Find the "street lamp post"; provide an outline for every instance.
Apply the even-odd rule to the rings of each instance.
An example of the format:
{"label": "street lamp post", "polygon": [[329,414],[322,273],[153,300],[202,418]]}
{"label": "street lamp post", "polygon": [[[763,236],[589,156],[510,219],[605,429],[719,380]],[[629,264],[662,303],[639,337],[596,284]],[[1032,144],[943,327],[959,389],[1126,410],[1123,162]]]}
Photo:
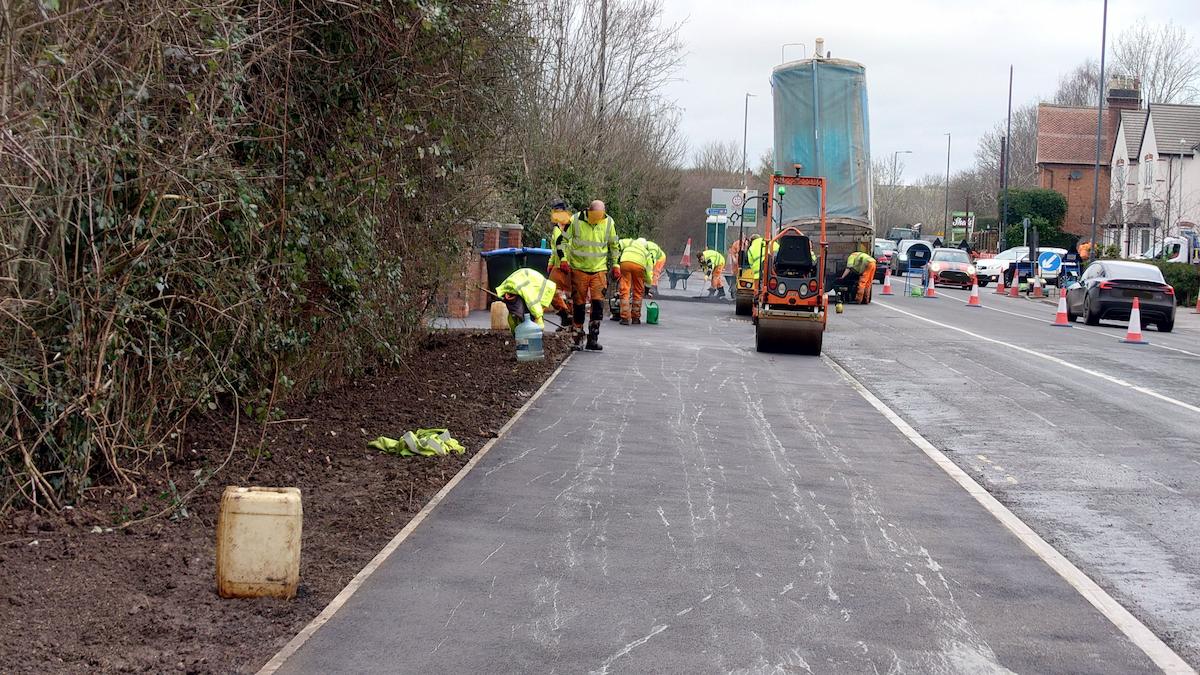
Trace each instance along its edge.
{"label": "street lamp post", "polygon": [[[890,222],[894,218],[899,194],[898,157],[899,154],[912,154],[911,150],[893,151],[892,182],[892,186],[893,194],[892,203],[890,207],[888,217]],[[888,224],[894,226],[894,221]]]}
{"label": "street lamp post", "polygon": [[951,133],[947,131],[947,157],[945,187],[945,203],[944,226],[944,233],[946,237],[947,246],[952,243],[952,237],[950,228],[949,213],[949,191],[950,171],[951,149]]}
{"label": "street lamp post", "polygon": [[1097,123],[1095,139],[1095,153],[1093,191],[1093,202],[1091,232],[1089,251],[1089,261],[1097,259],[1096,250],[1099,179],[1101,156],[1101,135],[1105,95],[1105,67],[1108,0],[1104,0],[1103,7],[1102,32],[1098,86]]}
{"label": "street lamp post", "polygon": [[743,135],[742,164],[741,170],[743,181],[743,199],[748,190],[747,167],[747,148],[748,126],[748,110],[749,98],[755,96],[754,94],[747,92],[745,96],[744,125]]}

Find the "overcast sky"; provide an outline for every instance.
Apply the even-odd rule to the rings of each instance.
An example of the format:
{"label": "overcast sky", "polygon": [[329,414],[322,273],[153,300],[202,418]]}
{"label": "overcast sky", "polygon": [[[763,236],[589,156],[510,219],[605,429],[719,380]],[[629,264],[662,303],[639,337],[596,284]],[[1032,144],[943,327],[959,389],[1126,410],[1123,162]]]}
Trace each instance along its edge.
{"label": "overcast sky", "polygon": [[[1006,113],[1008,65],[1015,66],[1013,106],[1052,95],[1060,75],[1099,53],[1103,0],[909,0],[905,2],[866,0],[663,0],[667,22],[682,23],[681,35],[688,55],[678,81],[668,91],[683,109],[683,129],[692,149],[714,139],[741,142],[745,91],[757,95],[750,100],[748,156],[750,167],[773,142],[769,74],[779,62],[783,43],[803,42],[811,54],[814,37],[823,37],[832,56],[856,60],[866,65],[873,158],[881,158],[901,149],[914,152],[903,156],[906,182],[928,173],[945,174],[946,132],[952,133],[951,170],[971,167],[978,138]],[[1200,0],[1112,0],[1109,4],[1109,39],[1143,15],[1153,22],[1176,21],[1200,44]],[[787,47],[787,60],[802,58],[803,48]]]}

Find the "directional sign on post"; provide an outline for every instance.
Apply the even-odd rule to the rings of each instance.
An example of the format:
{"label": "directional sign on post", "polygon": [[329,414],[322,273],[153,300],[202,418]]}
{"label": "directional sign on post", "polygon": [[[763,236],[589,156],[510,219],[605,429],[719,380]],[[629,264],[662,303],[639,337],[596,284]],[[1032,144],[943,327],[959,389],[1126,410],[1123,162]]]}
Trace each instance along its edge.
{"label": "directional sign on post", "polygon": [[1042,272],[1047,273],[1051,273],[1058,272],[1062,265],[1062,259],[1060,255],[1052,251],[1045,251],[1038,256],[1038,265]]}
{"label": "directional sign on post", "polygon": [[727,215],[727,208],[710,208],[705,212],[709,216],[716,216]]}

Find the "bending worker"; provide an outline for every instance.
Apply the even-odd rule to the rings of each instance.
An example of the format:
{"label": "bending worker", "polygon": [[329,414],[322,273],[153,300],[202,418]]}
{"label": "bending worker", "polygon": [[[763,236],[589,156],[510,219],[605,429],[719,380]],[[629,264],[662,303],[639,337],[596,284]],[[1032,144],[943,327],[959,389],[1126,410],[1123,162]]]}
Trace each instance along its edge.
{"label": "bending worker", "polygon": [[706,297],[711,297],[716,293],[717,297],[724,298],[725,294],[723,273],[726,261],[724,256],[716,250],[707,249],[695,255],[705,271],[706,277],[710,279],[710,286]]}
{"label": "bending worker", "polygon": [[619,292],[621,320],[621,325],[641,324],[641,307],[647,284],[652,280],[653,257],[648,248],[646,238],[631,239],[621,247]]}
{"label": "bending worker", "polygon": [[604,201],[597,200],[592,202],[585,213],[575,213],[568,228],[563,231],[563,249],[570,268],[573,302],[574,348],[579,350],[584,334],[583,330],[585,315],[588,319],[586,350],[594,351],[603,350],[598,341],[599,328],[603,318],[606,287],[605,272],[610,269],[614,281],[620,278],[618,243],[613,219],[607,216]]}
{"label": "bending worker", "polygon": [[570,225],[572,218],[566,202],[560,199],[552,201],[550,215],[553,226],[551,237],[551,255],[548,272],[549,279],[556,285],[557,289],[552,306],[557,313],[560,320],[559,332],[570,330],[573,322],[571,307],[571,271],[563,249],[563,232]]}
{"label": "bending worker", "polygon": [[555,299],[557,289],[555,283],[535,270],[521,267],[508,276],[496,289],[496,293],[505,304],[509,313],[508,322],[511,330],[515,331],[516,327],[524,321],[527,312],[530,316],[531,320],[544,328],[543,317],[545,311],[551,307]]}
{"label": "bending worker", "polygon": [[846,268],[839,278],[839,282],[844,282],[852,273],[856,276],[843,284],[848,288],[857,281],[857,289],[855,297],[856,303],[862,303],[865,299],[867,290],[873,281],[876,269],[876,263],[873,257],[866,253],[859,251],[855,251],[848,256]]}
{"label": "bending worker", "polygon": [[[751,272],[753,279],[757,281],[760,277],[763,265],[764,250],[766,249],[766,241],[760,234],[756,234],[751,237],[751,242],[747,251],[747,264]],[[779,243],[776,241],[771,244],[771,254],[777,253],[779,249]]]}

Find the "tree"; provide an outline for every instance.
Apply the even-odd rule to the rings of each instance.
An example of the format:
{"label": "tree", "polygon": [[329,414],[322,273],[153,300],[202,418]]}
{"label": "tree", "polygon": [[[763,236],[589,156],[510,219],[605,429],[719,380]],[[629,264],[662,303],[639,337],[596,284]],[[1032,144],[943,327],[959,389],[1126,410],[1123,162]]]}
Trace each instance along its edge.
{"label": "tree", "polygon": [[1093,106],[1097,104],[1100,87],[1099,63],[1093,59],[1087,59],[1066,75],[1060,76],[1058,88],[1052,99],[1054,103],[1062,105],[1083,106]]}
{"label": "tree", "polygon": [[1023,218],[1030,218],[1032,228],[1038,231],[1039,245],[1067,248],[1074,244],[1075,237],[1061,230],[1067,211],[1067,199],[1058,191],[1046,189],[1010,189],[1008,197],[1008,229],[1004,232],[1007,246],[1020,246],[1024,240]]}
{"label": "tree", "polygon": [[692,163],[692,168],[709,173],[724,173],[738,175],[741,170],[741,151],[740,146],[736,141],[712,141],[703,145],[696,151]]}
{"label": "tree", "polygon": [[1114,71],[1140,79],[1144,99],[1150,103],[1192,103],[1200,92],[1200,54],[1187,30],[1171,22],[1164,24],[1152,24],[1144,18],[1123,31],[1115,42],[1112,52]]}

